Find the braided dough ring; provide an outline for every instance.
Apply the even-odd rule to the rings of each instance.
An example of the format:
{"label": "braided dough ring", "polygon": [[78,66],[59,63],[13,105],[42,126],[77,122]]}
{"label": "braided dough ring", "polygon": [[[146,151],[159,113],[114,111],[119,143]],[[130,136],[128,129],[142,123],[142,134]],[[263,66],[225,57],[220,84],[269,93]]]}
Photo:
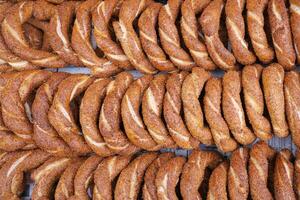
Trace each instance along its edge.
{"label": "braided dough ring", "polygon": [[42,85],[39,88],[36,93],[34,101],[32,105],[33,130],[33,139],[37,146],[47,152],[61,156],[69,155],[72,151],[70,148],[58,134],[55,130],[51,125],[48,119],[48,112],[51,106],[54,94],[56,93],[58,86],[63,80],[69,76],[68,74],[64,73],[55,73]]}
{"label": "braided dough ring", "polygon": [[94,26],[94,35],[97,45],[103,52],[108,59],[114,64],[123,69],[128,70],[133,69],[133,68],[128,58],[124,53],[122,49],[119,44],[113,41],[110,31],[110,21],[116,11],[119,11],[119,8],[123,2],[123,0],[105,0],[99,2],[97,6],[92,13],[92,18]]}
{"label": "braided dough ring", "polygon": [[71,27],[73,19],[75,15],[75,10],[78,5],[78,2],[74,1],[68,1],[70,2],[65,2],[60,5],[58,5],[53,16],[50,21],[49,28],[49,35],[51,48],[67,63],[76,66],[83,66],[83,64],[78,57],[71,46],[70,37],[69,38],[69,33],[72,27]]}
{"label": "braided dough ring", "polygon": [[294,190],[296,194],[297,198],[299,198],[300,196],[300,155],[298,150],[296,153],[296,159],[294,163]]}
{"label": "braided dough ring", "polygon": [[35,185],[32,192],[31,199],[33,200],[37,200],[50,199],[52,194],[52,190],[56,182],[60,177],[64,171],[71,162],[71,158],[62,158],[52,157],[44,163],[39,167],[33,171],[31,175],[31,179],[35,181]]}
{"label": "braided dough ring", "polygon": [[293,189],[294,166],[293,165],[292,161],[293,157],[292,152],[286,149],[284,149],[279,152],[276,157],[274,173],[274,183],[275,199],[281,200],[288,199],[292,200],[296,200],[296,196]]}
{"label": "braided dough ring", "polygon": [[271,194],[267,186],[268,178],[268,170],[269,164],[268,162],[272,160],[275,154],[275,151],[271,148],[264,142],[259,142],[254,145],[250,151],[250,157],[248,170],[249,176],[249,181],[251,196],[253,200],[260,200],[262,199],[269,200],[273,199]]}
{"label": "braided dough ring", "polygon": [[8,47],[17,55],[26,60],[27,60],[35,65],[39,65],[44,67],[57,68],[63,67],[67,64],[57,55],[46,51],[31,48],[25,38],[24,34],[22,30],[22,24],[26,23],[32,16],[38,17],[42,17],[42,19],[49,18],[52,16],[54,10],[53,5],[47,3],[43,1],[37,1],[37,3],[32,1],[25,1],[17,4],[18,6],[14,7],[6,16],[2,23],[2,34]]}
{"label": "braided dough ring", "polygon": [[284,90],[283,86],[284,76],[284,70],[282,66],[276,63],[274,63],[269,66],[263,70],[262,76],[263,90],[267,108],[270,116],[274,134],[279,137],[285,137],[289,135],[288,127],[285,116],[285,107]]}
{"label": "braided dough ring", "polygon": [[230,166],[228,172],[228,187],[229,195],[230,199],[235,200],[247,200],[249,195],[249,190],[248,171],[247,171],[249,156],[249,150],[246,148],[239,148],[232,153],[230,160]]}
{"label": "braided dough ring", "polygon": [[90,68],[92,74],[96,76],[103,77],[108,77],[117,73],[120,72],[120,68],[116,66],[110,61],[105,58],[98,57],[92,46],[91,41],[92,15],[91,17],[92,10],[97,6],[99,0],[87,0],[80,4],[76,12],[76,18],[73,29],[72,34],[71,43],[72,41],[72,46],[75,51],[78,55],[79,58],[84,65]]}
{"label": "braided dough ring", "polygon": [[84,96],[81,101],[80,110],[80,122],[84,138],[87,143],[94,152],[101,156],[110,156],[113,152],[107,147],[101,134],[98,127],[98,120],[102,103],[105,97],[107,85],[110,83],[111,79],[96,79],[94,83],[89,86],[85,92]]}
{"label": "braided dough ring", "polygon": [[157,189],[157,194],[158,200],[163,200],[168,199],[177,200],[178,198],[176,194],[176,186],[178,182],[183,168],[186,161],[187,160],[183,157],[176,157],[171,159],[162,165],[157,172],[156,178],[155,181],[155,185]]}
{"label": "braided dough ring", "polygon": [[287,119],[293,142],[297,147],[300,147],[300,117],[298,113],[300,112],[300,96],[299,98],[300,90],[300,80],[299,73],[295,71],[292,71],[285,74],[284,84],[285,100],[286,103],[285,108]]}
{"label": "braided dough ring", "polygon": [[252,143],[256,138],[252,131],[247,127],[244,112],[240,95],[241,91],[241,73],[234,71],[230,71],[225,73],[223,77],[223,81],[222,104],[222,108],[225,119],[234,137],[240,144],[247,145]]}
{"label": "braided dough ring", "polygon": [[182,70],[191,70],[196,65],[189,54],[181,47],[179,33],[175,24],[177,16],[179,15],[180,9],[182,2],[181,0],[169,0],[166,5],[163,6],[160,10],[158,19],[159,29],[159,34],[161,41],[162,46],[164,50],[168,55],[170,59],[174,64],[178,68]]}
{"label": "braided dough ring", "polygon": [[210,129],[204,125],[204,119],[202,109],[199,100],[200,95],[204,86],[206,82],[211,76],[211,74],[203,69],[199,68],[193,68],[191,74],[187,75],[182,85],[181,99],[183,103],[184,115],[185,122],[192,136],[198,140],[203,144],[210,145],[214,143]]}
{"label": "braided dough ring", "polygon": [[75,153],[80,154],[85,154],[91,152],[91,150],[82,136],[80,132],[80,128],[77,126],[76,121],[73,115],[72,110],[70,103],[84,91],[88,88],[88,87],[94,80],[87,75],[75,74],[70,76],[65,79],[59,84],[58,89],[54,97],[53,102],[49,110],[48,114],[48,118],[50,123],[55,129],[60,136],[70,147]]}
{"label": "braided dough ring", "polygon": [[79,168],[75,176],[74,181],[74,195],[69,198],[69,200],[89,200],[89,198],[87,192],[88,188],[93,180],[94,172],[97,168],[98,164],[99,165],[103,158],[100,157],[95,155],[92,155],[84,161],[82,165]]}
{"label": "braided dough ring", "polygon": [[244,38],[245,38],[245,26],[244,19],[242,14],[245,6],[245,0],[228,0],[226,3],[225,9],[226,17],[226,25],[229,39],[233,52],[234,55],[238,62],[244,65],[251,64],[255,62],[256,58],[254,54],[248,49],[248,45]]}
{"label": "braided dough ring", "polygon": [[1,97],[1,106],[3,121],[6,127],[19,137],[30,144],[32,144],[33,125],[27,115],[28,111],[28,106],[27,102],[32,94],[33,94],[34,90],[44,83],[50,76],[52,72],[46,71],[36,70],[32,71],[28,71],[20,72],[10,79],[5,88],[3,89]]}
{"label": "braided dough ring", "polygon": [[227,200],[227,176],[229,165],[227,161],[224,161],[215,168],[212,173],[209,180],[209,188],[207,196],[207,199],[210,200],[216,199],[221,200]]}
{"label": "braided dough ring", "polygon": [[274,50],[269,46],[266,34],[264,30],[265,21],[264,18],[264,10],[266,9],[268,2],[268,0],[263,0],[259,1],[255,0],[247,0],[246,4],[247,10],[247,21],[248,31],[253,48],[256,55],[261,62],[266,63],[270,63],[274,58]]}
{"label": "braided dough ring", "polygon": [[157,189],[155,185],[155,179],[158,171],[162,166],[165,163],[175,156],[174,155],[173,153],[162,153],[156,158],[148,168],[145,173],[144,179],[144,183],[142,191],[142,195],[144,200],[156,200],[158,199],[157,194]]}
{"label": "braided dough ring", "polygon": [[155,142],[160,145],[166,147],[171,147],[175,145],[175,143],[172,138],[169,134],[162,119],[162,115],[163,101],[165,93],[165,86],[168,76],[169,75],[160,74],[155,76],[149,85],[144,94],[142,101],[142,113],[143,119],[149,133]]}
{"label": "braided dough ring", "polygon": [[112,186],[116,178],[125,167],[130,163],[131,157],[129,156],[112,156],[103,160],[98,166],[94,173],[94,181],[95,185],[93,191],[93,199],[96,200],[100,200],[104,199],[107,200],[111,200],[113,199],[113,195]]}
{"label": "braided dough ring", "polygon": [[210,78],[206,84],[205,88],[204,105],[204,109],[205,117],[208,123],[215,143],[218,148],[219,149],[224,152],[229,152],[235,150],[237,147],[237,143],[231,136],[229,132],[228,126],[223,117],[221,111],[221,105],[222,85],[222,81],[218,78]]}
{"label": "braided dough ring", "polygon": [[181,33],[185,44],[189,50],[190,53],[193,59],[198,66],[207,70],[212,70],[216,69],[216,65],[212,61],[208,54],[207,49],[202,38],[199,37],[199,33],[198,32],[199,26],[197,20],[196,15],[199,15],[203,10],[210,2],[211,0],[196,1],[192,0],[186,0],[182,3],[181,10],[181,14],[182,14],[180,23],[181,29]]}
{"label": "braided dough ring", "polygon": [[182,84],[185,78],[189,74],[186,72],[181,72],[179,73],[174,73],[170,75],[166,83],[166,89],[167,91],[164,98],[163,108],[164,114],[164,118],[171,136],[178,146],[182,148],[189,149],[198,148],[200,142],[192,136],[186,127],[182,118],[180,114],[181,113],[182,101],[181,103]]}
{"label": "braided dough ring", "polygon": [[140,39],[143,49],[144,50],[152,65],[157,69],[161,71],[171,71],[176,70],[175,66],[173,64],[166,56],[164,52],[159,45],[158,40],[158,36],[156,30],[156,26],[158,21],[158,17],[162,4],[158,3],[155,2],[150,4],[141,15],[138,21],[139,33]]}
{"label": "braided dough ring", "polygon": [[291,14],[290,19],[291,27],[293,38],[295,51],[297,56],[297,63],[300,64],[300,28],[299,24],[300,16],[300,2],[296,0],[290,0],[290,10]]}
{"label": "braided dough ring", "polygon": [[265,108],[263,92],[260,84],[261,76],[263,68],[261,65],[256,64],[254,65],[249,65],[244,67],[242,71],[242,84],[243,90],[244,100],[246,111],[247,116],[254,131],[254,134],[259,138],[263,140],[268,140],[272,138],[271,129],[271,125],[268,119],[263,115]]}
{"label": "braided dough ring", "polygon": [[142,101],[142,97],[145,91],[154,77],[151,75],[145,75],[132,83],[127,90],[123,98],[121,106],[121,112],[123,125],[127,136],[130,141],[131,142],[138,147],[145,149],[149,151],[155,151],[161,149],[161,145],[158,145],[153,139],[150,134],[146,129],[140,114],[140,108]]}
{"label": "braided dough ring", "polygon": [[114,193],[114,199],[116,200],[133,199],[137,199],[138,197],[139,191],[141,187],[144,175],[145,172],[149,165],[157,158],[157,154],[155,153],[144,153],[132,161],[121,173],[116,184],[115,190]]}
{"label": "braided dough ring", "polygon": [[141,45],[138,36],[135,31],[133,25],[134,20],[141,14],[152,1],[153,0],[128,0],[122,3],[119,15],[119,21],[113,22],[113,26],[116,36],[120,42],[123,49],[125,53],[134,67],[141,72],[147,74],[153,74],[157,72],[155,68],[151,64],[147,57],[146,57],[144,53]]}
{"label": "braided dough ring", "polygon": [[202,198],[200,192],[199,194],[199,189],[203,181],[205,174],[206,167],[212,169],[216,167],[222,160],[220,155],[214,152],[207,152],[196,150],[194,150],[190,155],[183,169],[180,182],[180,191],[182,196],[184,200],[192,200],[196,199],[201,200]]}
{"label": "braided dough ring", "polygon": [[[11,52],[6,44],[2,35],[1,33],[0,35],[0,63],[4,64],[5,63],[6,63],[11,67],[14,69],[18,70],[25,69],[32,69],[37,68],[34,66],[30,63],[29,62],[22,59]],[[13,5],[13,4],[9,2],[5,2],[0,4],[0,22],[2,23],[3,20],[8,12],[15,7],[19,6],[17,5]]]}
{"label": "braided dough ring", "polygon": [[205,38],[205,43],[208,50],[210,56],[216,65],[220,68],[224,70],[231,70],[236,68],[235,63],[236,65],[236,60],[232,53],[226,49],[220,38],[219,34],[221,14],[224,6],[224,1],[222,0],[213,0],[204,10],[201,15],[199,19]]}
{"label": "braided dough ring", "polygon": [[285,1],[283,0],[270,0],[268,4],[268,15],[270,23],[271,31],[272,35],[272,39],[276,55],[278,63],[282,65],[283,66],[285,70],[290,70],[294,68],[295,66],[296,57],[295,52],[293,47],[293,43],[292,39],[291,30],[289,22],[289,18],[286,7],[285,6]]}
{"label": "braided dough ring", "polygon": [[21,184],[22,182],[23,184],[23,175],[24,173],[37,167],[43,163],[49,158],[49,154],[40,150],[35,150],[33,151],[22,151],[16,152],[14,156],[12,157],[4,164],[0,170],[0,174],[2,178],[0,182],[0,198],[3,199],[20,199],[19,197],[23,191],[23,188],[20,188]]}
{"label": "braided dough ring", "polygon": [[99,122],[99,126],[100,132],[105,140],[106,144],[112,151],[116,153],[129,155],[134,153],[138,151],[139,149],[129,141],[125,133],[121,129],[120,122],[121,124],[121,102],[124,95],[126,91],[129,86],[133,81],[133,76],[129,73],[123,72],[118,74],[114,80],[108,85],[107,92],[106,96],[103,102],[100,114]]}
{"label": "braided dough ring", "polygon": [[68,200],[70,196],[72,196],[74,193],[74,179],[77,171],[82,164],[84,160],[82,159],[76,159],[78,160],[74,160],[66,169],[61,176],[56,187],[54,196],[56,200]]}

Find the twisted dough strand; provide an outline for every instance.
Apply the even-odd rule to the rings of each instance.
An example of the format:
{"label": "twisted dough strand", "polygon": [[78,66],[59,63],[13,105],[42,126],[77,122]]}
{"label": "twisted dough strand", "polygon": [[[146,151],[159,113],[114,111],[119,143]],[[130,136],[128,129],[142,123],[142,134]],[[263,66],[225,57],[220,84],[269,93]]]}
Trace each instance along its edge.
{"label": "twisted dough strand", "polygon": [[221,40],[219,34],[220,23],[222,11],[224,6],[224,1],[222,0],[214,0],[210,2],[210,3],[204,10],[202,13],[200,18],[199,18],[205,38],[205,43],[208,50],[210,56],[219,68],[226,70],[231,70],[236,68],[235,64],[236,60],[232,53],[227,50]]}
{"label": "twisted dough strand", "polygon": [[225,73],[223,77],[223,81],[222,104],[222,108],[224,115],[224,117],[234,137],[239,143],[244,145],[251,144],[256,138],[252,131],[247,127],[243,108],[240,95],[241,91],[241,73],[234,71],[230,71]]}
{"label": "twisted dough strand", "polygon": [[270,24],[273,44],[278,62],[280,64],[284,67],[285,70],[290,70],[294,68],[295,67],[295,63],[296,57],[292,42],[292,38],[289,20],[289,18],[286,7],[285,6],[285,1],[283,0],[270,0],[268,3],[268,13]]}
{"label": "twisted dough strand", "polygon": [[81,3],[76,12],[76,17],[72,33],[72,46],[75,51],[78,55],[82,63],[91,69],[91,73],[96,76],[103,77],[108,77],[117,73],[122,70],[116,66],[110,61],[105,58],[98,57],[92,46],[91,41],[91,37],[92,19],[91,14],[92,10],[97,6],[98,0],[88,0],[82,3]]}
{"label": "twisted dough strand", "polygon": [[211,130],[212,135],[215,143],[218,148],[222,151],[225,152],[229,152],[235,150],[237,147],[237,143],[230,135],[229,131],[228,126],[223,117],[221,111],[221,102],[222,84],[221,80],[217,78],[212,78],[208,80],[205,89],[204,104],[204,108],[205,116]]}
{"label": "twisted dough strand", "polygon": [[175,22],[180,10],[180,6],[182,5],[182,0],[169,0],[166,5],[163,6],[160,10],[158,19],[159,29],[159,34],[161,41],[162,46],[164,50],[168,55],[170,59],[177,68],[183,70],[190,70],[196,66],[194,62],[188,53],[181,47],[179,34]]}
{"label": "twisted dough strand", "polygon": [[293,188],[294,168],[292,161],[292,152],[286,149],[284,149],[279,152],[276,157],[274,172],[274,183],[275,199],[281,200],[288,199],[292,200],[296,200],[296,197]]}
{"label": "twisted dough strand", "polygon": [[164,52],[159,45],[158,41],[158,37],[156,31],[156,27],[159,13],[162,7],[162,4],[158,3],[151,3],[145,10],[141,15],[138,22],[140,40],[143,48],[152,65],[157,69],[161,71],[171,71],[176,70],[176,68],[172,62],[168,59]]}
{"label": "twisted dough strand", "polygon": [[245,0],[228,0],[226,3],[225,9],[226,17],[226,25],[230,43],[233,51],[233,53],[239,63],[244,64],[242,65],[253,64],[256,60],[256,58],[254,54],[248,49],[248,45],[244,38],[245,36],[245,28],[244,19],[242,14],[245,6]]}
{"label": "twisted dough strand", "polygon": [[183,40],[189,51],[193,59],[197,65],[207,70],[212,70],[216,69],[216,65],[214,64],[209,56],[205,45],[203,39],[198,36],[199,26],[196,17],[196,15],[200,14],[210,2],[212,0],[202,0],[204,1],[196,0],[198,1],[190,0],[186,0],[182,3],[181,10],[181,14],[182,14],[180,22],[181,31]]}
{"label": "twisted dough strand", "polygon": [[268,3],[268,0],[257,1],[255,0],[247,0],[246,4],[247,10],[247,19],[248,31],[251,41],[253,47],[256,55],[261,62],[266,63],[270,63],[274,58],[274,50],[269,46],[266,34],[264,30],[265,21],[264,18],[264,11],[267,7]]}
{"label": "twisted dough strand", "polygon": [[271,129],[271,125],[268,119],[263,115],[265,106],[263,92],[260,84],[261,76],[263,68],[261,65],[255,64],[256,65],[251,65],[243,67],[242,76],[242,83],[244,99],[246,110],[247,115],[255,135],[259,138],[263,140],[268,140],[272,138]]}
{"label": "twisted dough strand", "polygon": [[111,19],[119,10],[119,8],[123,2],[123,0],[105,0],[99,2],[97,6],[92,13],[92,18],[94,26],[94,34],[97,45],[103,52],[108,59],[120,68],[129,70],[133,68],[128,58],[124,53],[122,49],[119,44],[114,41],[111,35],[109,28],[109,23]]}
{"label": "twisted dough strand", "polygon": [[148,59],[145,55],[142,48],[139,38],[134,29],[133,24],[134,20],[154,1],[151,0],[127,0],[122,4],[119,15],[119,22],[113,22],[113,26],[116,35],[121,44],[122,48],[129,59],[131,63],[135,68],[143,73],[148,74],[153,74],[157,72]]}
{"label": "twisted dough strand", "polygon": [[183,105],[185,122],[192,136],[199,140],[201,143],[205,144],[210,145],[214,143],[210,129],[204,125],[204,119],[202,109],[199,101],[199,97],[206,82],[211,76],[211,74],[200,68],[193,68],[191,74],[187,75],[182,85],[181,100],[182,98]]}
{"label": "twisted dough strand", "polygon": [[295,71],[292,71],[285,74],[284,83],[284,87],[285,103],[286,101],[285,108],[286,114],[290,132],[291,132],[293,143],[298,147],[300,147],[300,136],[299,138],[300,130],[300,114],[299,116],[300,110],[300,99],[299,95],[300,89],[300,80],[299,73]]}

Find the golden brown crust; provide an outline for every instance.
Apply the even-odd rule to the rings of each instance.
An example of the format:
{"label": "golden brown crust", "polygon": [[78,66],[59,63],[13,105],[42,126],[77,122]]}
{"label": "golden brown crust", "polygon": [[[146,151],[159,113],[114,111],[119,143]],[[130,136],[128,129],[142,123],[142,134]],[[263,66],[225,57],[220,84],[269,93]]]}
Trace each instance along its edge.
{"label": "golden brown crust", "polygon": [[264,95],[268,112],[270,116],[274,134],[279,137],[284,137],[288,136],[289,132],[288,131],[288,126],[285,117],[285,109],[284,90],[283,86],[284,76],[284,70],[282,66],[276,63],[274,63],[269,66],[263,70],[262,77],[262,79]]}
{"label": "golden brown crust", "polygon": [[108,77],[122,71],[110,61],[105,58],[98,57],[96,53],[92,47],[91,40],[92,17],[91,14],[92,10],[96,7],[99,1],[97,0],[87,0],[80,4],[76,12],[76,19],[74,23],[71,40],[72,46],[76,53],[78,54],[79,58],[84,65],[90,68],[92,74],[96,76],[103,77]]}
{"label": "golden brown crust", "polygon": [[222,108],[225,119],[228,125],[230,130],[234,137],[240,144],[245,145],[251,144],[256,138],[252,131],[247,127],[245,117],[244,110],[242,104],[240,93],[241,93],[241,73],[234,71],[230,71],[225,73],[223,77],[223,81],[222,104]]}
{"label": "golden brown crust", "polygon": [[296,0],[292,0],[288,1],[290,2],[290,22],[293,38],[294,46],[297,58],[297,63],[300,64],[300,27],[298,21],[299,23],[300,17],[300,2]]}
{"label": "golden brown crust", "polygon": [[259,1],[253,0],[247,0],[246,4],[247,10],[247,19],[248,31],[253,48],[255,53],[259,60],[263,62],[264,63],[270,63],[274,58],[274,50],[269,46],[268,41],[264,28],[265,24],[264,13],[265,9],[267,8],[268,0],[263,0]]}
{"label": "golden brown crust", "polygon": [[125,53],[134,67],[141,72],[147,74],[152,74],[156,73],[156,69],[152,65],[144,53],[138,36],[134,29],[133,24],[134,20],[144,11],[148,5],[154,1],[151,0],[126,0],[122,5],[120,9],[119,17],[119,21],[113,22],[113,26],[116,36],[120,42],[123,49]]}
{"label": "golden brown crust", "polygon": [[250,151],[249,170],[248,168],[250,190],[251,196],[253,200],[259,200],[263,199],[267,200],[271,200],[273,199],[272,195],[267,186],[268,186],[268,181],[269,161],[272,160],[275,154],[275,151],[264,142],[259,142],[254,145]]}
{"label": "golden brown crust", "polygon": [[155,185],[155,181],[158,170],[162,167],[162,165],[174,157],[174,154],[172,153],[162,153],[156,158],[148,168],[145,173],[144,179],[144,183],[142,192],[143,198],[145,200],[156,200],[158,199],[157,194],[157,189]]}
{"label": "golden brown crust", "polygon": [[112,155],[113,152],[108,148],[99,130],[98,125],[98,120],[102,103],[105,97],[107,85],[110,83],[111,79],[96,79],[87,89],[81,101],[80,110],[80,122],[84,138],[87,143],[94,152],[100,156],[107,156]]}
{"label": "golden brown crust", "polygon": [[32,110],[33,126],[33,138],[36,145],[40,148],[47,152],[57,155],[69,155],[72,151],[70,148],[58,134],[55,130],[51,125],[48,119],[48,112],[51,106],[53,99],[55,93],[56,93],[58,86],[63,80],[69,76],[68,74],[64,73],[54,73],[44,84],[40,86],[36,93],[35,98],[33,102],[31,112]]}
{"label": "golden brown crust", "polygon": [[51,198],[53,188],[56,182],[69,164],[71,163],[71,159],[69,158],[62,158],[52,157],[31,173],[31,179],[35,181],[35,185],[32,192],[31,199],[34,200],[40,200],[47,199]]}
{"label": "golden brown crust", "polygon": [[59,84],[58,89],[54,97],[53,102],[49,110],[48,114],[48,118],[51,124],[57,132],[71,148],[75,152],[79,154],[85,154],[91,152],[91,150],[80,133],[80,129],[77,124],[72,111],[71,105],[70,105],[72,101],[88,88],[88,87],[93,81],[93,79],[86,75],[74,74],[65,79]]}
{"label": "golden brown crust", "polygon": [[75,10],[77,5],[78,7],[78,2],[74,1],[67,1],[69,2],[64,2],[60,5],[57,6],[55,12],[50,21],[49,28],[50,44],[52,49],[67,63],[76,66],[83,66],[83,64],[80,60],[77,55],[72,48],[69,33],[72,27],[73,19],[74,15],[75,17]]}
{"label": "golden brown crust", "polygon": [[165,87],[168,76],[169,75],[161,74],[154,77],[150,83],[144,94],[142,101],[142,112],[143,120],[146,126],[149,133],[153,139],[156,143],[165,147],[172,147],[176,144],[169,134],[163,121],[162,117],[163,101],[165,93]]}
{"label": "golden brown crust", "polygon": [[214,0],[210,2],[210,3],[204,10],[201,15],[199,19],[205,38],[205,43],[208,50],[210,56],[216,65],[220,68],[226,70],[231,70],[236,68],[235,64],[236,60],[232,53],[226,49],[226,48],[222,42],[219,35],[220,21],[222,12],[224,5],[224,1],[222,0]]}
{"label": "golden brown crust", "polygon": [[[13,78],[11,78],[2,92],[1,99],[1,106],[3,121],[6,127],[19,137],[30,144],[32,144],[33,124],[32,126],[31,119],[27,116],[27,112],[29,111],[30,107],[27,101],[28,101],[34,90],[44,83],[50,76],[52,74],[48,71],[44,71],[36,70],[30,71],[18,72]],[[27,107],[24,105],[27,104]]]}
{"label": "golden brown crust", "polygon": [[181,47],[179,33],[176,26],[176,19],[179,14],[182,1],[180,0],[169,0],[166,5],[163,6],[160,10],[158,20],[159,30],[159,34],[161,41],[162,47],[173,63],[178,69],[185,70],[191,70],[196,65],[189,54]]}
{"label": "golden brown crust", "polygon": [[165,53],[160,46],[158,42],[158,36],[156,30],[156,26],[158,22],[158,16],[162,6],[162,4],[158,3],[155,2],[150,4],[141,15],[138,21],[139,33],[140,39],[143,49],[144,50],[152,65],[157,69],[161,71],[171,71],[176,70],[176,68],[172,62],[167,58]]}
{"label": "golden brown crust", "polygon": [[130,163],[131,157],[132,156],[112,156],[105,159],[100,163],[95,171],[94,176],[94,182],[95,184],[93,192],[93,199],[96,200],[112,200],[113,198],[113,193],[112,189],[113,183],[118,175],[119,175],[124,168]]}
{"label": "golden brown crust", "polygon": [[296,197],[293,189],[294,167],[292,161],[292,152],[286,149],[284,149],[279,152],[276,157],[274,172],[274,183],[275,199],[278,200],[290,199],[291,200],[296,200]]}
{"label": "golden brown crust", "polygon": [[83,162],[76,173],[74,180],[74,195],[69,198],[69,200],[89,200],[88,194],[87,191],[88,187],[89,187],[93,180],[94,172],[99,164],[102,160],[103,158],[100,157],[95,155],[92,155]]}
{"label": "golden brown crust", "polygon": [[2,34],[8,47],[17,55],[26,60],[27,60],[36,65],[45,67],[56,68],[64,67],[66,64],[59,56],[51,52],[31,48],[26,39],[22,30],[22,25],[26,22],[33,16],[40,20],[50,19],[55,9],[53,5],[50,4],[45,1],[39,1],[35,2],[31,1],[25,1],[17,4],[6,16],[2,23]]}
{"label": "golden brown crust", "polygon": [[298,113],[300,112],[300,95],[299,97],[300,91],[300,80],[299,73],[295,71],[290,71],[292,72],[288,72],[285,74],[284,85],[285,105],[285,109],[288,123],[290,132],[291,132],[293,143],[298,147],[300,147],[300,136],[299,138],[300,130],[300,117]]}
{"label": "golden brown crust", "polygon": [[212,169],[216,167],[221,161],[221,156],[218,154],[214,152],[208,152],[196,150],[194,150],[190,155],[183,169],[180,182],[180,191],[182,196],[184,200],[196,200],[194,199],[201,200],[202,198],[200,192],[199,194],[199,189],[203,181],[205,174],[206,167]]}
{"label": "golden brown crust", "polygon": [[99,125],[100,131],[107,145],[113,152],[118,153],[124,155],[129,155],[134,153],[138,151],[139,149],[129,141],[125,134],[121,129],[120,122],[121,124],[121,104],[122,98],[130,84],[133,82],[133,77],[130,73],[122,72],[116,76],[115,80],[110,83],[108,87],[106,96],[103,102],[100,114]]}
{"label": "golden brown crust", "polygon": [[22,151],[16,152],[14,156],[13,156],[4,164],[0,170],[0,174],[2,178],[0,182],[0,198],[3,199],[19,199],[19,197],[23,191],[23,188],[20,188],[21,184],[22,182],[23,184],[23,173],[33,169],[37,167],[43,163],[48,159],[49,155],[49,154],[40,150],[36,150],[32,151]]}
{"label": "golden brown crust", "polygon": [[201,105],[200,104],[199,98],[202,92],[204,86],[207,81],[211,76],[211,74],[203,69],[199,68],[193,68],[191,74],[187,75],[183,82],[182,87],[181,98],[183,103],[184,117],[186,125],[190,132],[192,136],[198,140],[202,143],[207,145],[211,145],[214,143],[210,129],[204,125],[204,118]]}
{"label": "golden brown crust", "polygon": [[144,153],[132,161],[121,173],[116,184],[115,190],[114,193],[114,199],[116,200],[131,199],[136,199],[138,198],[138,194],[141,187],[144,174],[149,165],[154,161],[158,154],[154,153]]}
{"label": "golden brown crust", "polygon": [[230,162],[230,166],[228,172],[228,190],[230,199],[235,200],[247,200],[249,195],[249,188],[248,171],[249,149],[241,147],[233,152],[231,155]]}
{"label": "golden brown crust", "polygon": [[98,3],[97,7],[93,10],[92,16],[94,27],[94,34],[96,42],[99,47],[103,52],[108,59],[120,68],[129,70],[133,68],[128,58],[123,51],[119,44],[114,41],[111,35],[110,30],[110,21],[114,14],[119,12],[119,8],[122,4],[124,0],[105,0]]}
{"label": "golden brown crust", "polygon": [[162,165],[158,171],[156,177],[155,181],[155,185],[157,189],[157,194],[158,200],[163,200],[168,199],[177,200],[178,198],[176,194],[176,186],[178,182],[184,165],[186,161],[187,160],[183,157],[176,157],[171,159]]}
{"label": "golden brown crust", "polygon": [[260,84],[263,67],[258,64],[253,65],[249,65],[244,67],[242,73],[242,83],[244,99],[245,109],[246,107],[246,113],[255,135],[259,138],[263,140],[268,140],[272,138],[271,129],[271,125],[268,119],[263,115],[264,113],[265,106],[263,92]]}
{"label": "golden brown crust", "polygon": [[253,64],[256,60],[256,58],[254,54],[249,50],[248,45],[248,44],[244,38],[245,38],[245,25],[243,15],[243,13],[245,5],[245,0],[227,0],[226,3],[225,9],[226,17],[226,24],[230,45],[231,43],[232,50],[234,55],[238,62],[244,65],[251,64]]}
{"label": "golden brown crust", "polygon": [[164,117],[168,129],[173,139],[178,146],[182,148],[189,149],[198,148],[200,142],[195,138],[193,137],[186,127],[182,118],[180,114],[182,107],[181,97],[182,89],[182,84],[185,78],[188,74],[187,72],[183,72],[177,73],[177,72],[170,75],[166,83],[166,93],[164,99],[163,107]]}
{"label": "golden brown crust", "polygon": [[37,49],[41,49],[43,44],[43,32],[39,29],[32,25],[28,23],[24,24],[23,27],[25,36],[28,41],[29,45],[33,48]]}
{"label": "golden brown crust", "polygon": [[207,81],[205,89],[204,104],[205,117],[209,125],[214,141],[218,148],[219,149],[224,152],[229,152],[235,150],[237,147],[237,143],[231,136],[229,132],[228,126],[224,119],[222,115],[221,108],[222,83],[221,79],[217,78],[212,78]]}
{"label": "golden brown crust", "polygon": [[292,38],[290,25],[289,21],[289,17],[287,11],[284,0],[270,0],[268,3],[268,16],[271,30],[272,38],[273,43],[278,63],[282,65],[283,66],[285,70],[290,70],[294,68],[296,59],[295,51],[294,51]]}
{"label": "golden brown crust", "polygon": [[224,161],[215,168],[212,173],[209,180],[209,188],[207,196],[207,200],[212,200],[216,199],[221,200],[225,200],[229,199],[227,197],[227,173],[229,165],[227,161]]}
{"label": "golden brown crust", "polygon": [[181,10],[181,15],[182,13],[180,24],[182,37],[187,48],[188,48],[191,55],[196,64],[200,67],[207,70],[212,70],[216,69],[216,66],[211,59],[208,54],[207,49],[204,43],[203,39],[198,36],[199,35],[198,31],[199,27],[196,16],[197,15],[201,14],[201,13],[210,2],[212,0],[202,0],[204,1],[198,0],[197,1],[191,0],[186,0],[182,3]]}
{"label": "golden brown crust", "polygon": [[150,134],[145,127],[142,118],[140,114],[140,108],[142,101],[142,97],[145,91],[148,87],[153,78],[154,77],[150,75],[146,75],[134,81],[129,87],[123,97],[121,107],[121,112],[123,125],[127,136],[130,142],[131,142],[138,147],[151,151],[159,150],[162,147],[156,143],[153,139]]}
{"label": "golden brown crust", "polygon": [[56,200],[68,200],[70,196],[72,196],[74,193],[74,179],[77,171],[82,164],[84,160],[85,159],[76,159],[68,166],[61,176],[56,187],[54,196]]}
{"label": "golden brown crust", "polygon": [[294,190],[296,194],[296,196],[299,200],[300,196],[300,155],[298,150],[296,153],[296,159],[294,163],[294,183],[293,181],[294,186]]}

